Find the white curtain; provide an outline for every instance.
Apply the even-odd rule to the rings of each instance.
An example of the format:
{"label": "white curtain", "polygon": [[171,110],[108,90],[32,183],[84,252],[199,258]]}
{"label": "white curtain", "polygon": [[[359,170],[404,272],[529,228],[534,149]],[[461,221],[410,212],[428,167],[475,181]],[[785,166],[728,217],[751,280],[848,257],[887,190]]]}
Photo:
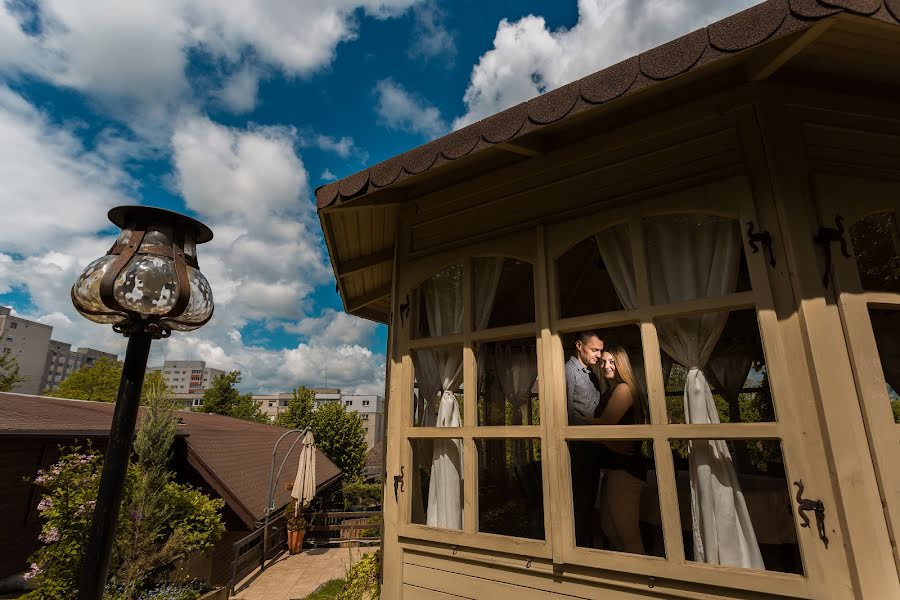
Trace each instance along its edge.
{"label": "white curtain", "polygon": [[[413,356],[422,400],[420,424],[425,426],[446,427],[459,427],[461,423],[455,392],[463,382],[462,352],[457,347],[416,351]],[[433,440],[426,525],[454,529],[462,529],[462,442],[456,439]],[[462,268],[457,265],[439,273],[422,284],[419,289],[421,305],[424,305],[430,336],[434,337],[461,333],[463,329],[463,308],[464,300]],[[476,327],[483,327],[487,324],[502,269],[503,258],[477,259],[474,286],[476,312],[474,320]]]}
{"label": "white curtain", "polygon": [[[496,344],[494,354],[495,370],[502,393],[512,403],[512,425],[520,425],[527,422],[530,418],[530,405],[531,391],[537,379],[537,367],[536,352],[534,348],[511,344]],[[529,444],[514,443],[512,455],[513,466],[521,466],[529,462],[528,450]]]}
{"label": "white curtain", "polygon": [[[646,228],[648,259],[654,303],[662,304],[731,293],[736,287],[741,249],[741,239],[736,221],[711,217],[684,216],[648,220]],[[689,444],[689,468],[691,484],[691,506],[695,560],[709,563],[756,569],[765,568],[730,453],[724,440],[692,440]],[[688,370],[684,394],[684,407],[686,424],[720,423],[710,386],[703,371],[727,321],[728,313],[715,313],[666,320],[656,323],[661,348]]]}

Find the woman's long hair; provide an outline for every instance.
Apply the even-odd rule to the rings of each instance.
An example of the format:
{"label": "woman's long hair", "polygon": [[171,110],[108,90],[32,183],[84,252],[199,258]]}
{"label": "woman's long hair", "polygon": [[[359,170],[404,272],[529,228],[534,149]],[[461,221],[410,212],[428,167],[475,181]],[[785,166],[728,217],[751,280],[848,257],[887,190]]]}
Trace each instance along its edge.
{"label": "woman's long hair", "polygon": [[639,384],[635,375],[626,351],[622,346],[617,345],[603,351],[612,354],[616,367],[616,373],[613,383],[613,388],[620,383],[625,383],[630,389],[633,396],[633,404],[634,418],[636,423],[649,423],[649,410],[647,404],[647,400]]}

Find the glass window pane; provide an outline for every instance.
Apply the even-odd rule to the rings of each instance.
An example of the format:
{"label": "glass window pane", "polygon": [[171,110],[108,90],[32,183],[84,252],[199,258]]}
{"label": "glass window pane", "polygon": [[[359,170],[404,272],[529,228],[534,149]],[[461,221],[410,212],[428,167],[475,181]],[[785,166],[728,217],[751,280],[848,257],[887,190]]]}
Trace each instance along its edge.
{"label": "glass window pane", "polygon": [[419,524],[450,529],[462,529],[463,509],[463,447],[461,439],[411,439],[413,477],[411,487],[412,495],[411,523]]}
{"label": "glass window pane", "polygon": [[644,218],[643,223],[646,241],[647,259],[651,282],[652,299],[654,304],[674,303],[711,296],[719,296],[751,289],[741,234],[737,220],[712,215],[696,214],[664,215]]}
{"label": "glass window pane", "polygon": [[494,257],[486,257],[473,259],[474,322],[475,330],[535,322],[535,315],[533,266],[529,263],[510,258]]}
{"label": "glass window pane", "polygon": [[888,397],[891,403],[893,416],[895,423],[900,423],[900,310],[876,309],[870,309],[869,313],[877,346]]}
{"label": "glass window pane", "polygon": [[540,443],[539,439],[475,439],[478,455],[479,531],[517,537],[543,540],[545,536],[543,514],[543,496]]}
{"label": "glass window pane", "polygon": [[413,350],[411,354],[414,366],[412,420],[413,426],[438,427],[452,427],[462,425],[464,412],[463,407],[463,353],[461,345],[429,349]]}
{"label": "glass window pane", "polygon": [[413,338],[435,337],[463,333],[463,265],[459,263],[448,267],[428,278],[413,291],[413,308],[415,312],[412,322],[413,326],[411,333]]}
{"label": "glass window pane", "polygon": [[482,343],[476,345],[478,414],[478,425],[540,425],[540,405],[538,391],[538,370],[536,348],[536,341],[533,337],[525,339]]}
{"label": "glass window pane", "polygon": [[[712,423],[771,422],[776,420],[755,309],[737,310],[658,320],[656,324],[661,348],[661,360],[665,385],[668,422],[701,424]],[[697,378],[697,372],[689,367],[702,364],[700,372],[712,396],[715,413],[708,412],[704,395],[704,382]],[[687,420],[685,393],[689,380],[700,386],[701,392],[688,398],[691,419]]]}
{"label": "glass window pane", "polygon": [[612,440],[604,442],[568,442],[572,473],[572,485],[576,546],[665,557],[657,492],[648,486],[648,473],[655,472],[651,440]]}
{"label": "glass window pane", "polygon": [[620,310],[636,305],[633,262],[628,227],[624,224],[609,228],[587,238],[572,247],[556,261],[559,316],[565,318]]}
{"label": "glass window pane", "polygon": [[639,326],[635,325],[622,326],[564,334],[560,337],[564,348],[568,425],[621,425],[649,423],[642,344]]}
{"label": "glass window pane", "polygon": [[[672,440],[672,446],[685,555],[687,560],[752,569],[804,574],[793,511],[789,495],[797,490],[789,489],[785,473],[780,440]],[[731,460],[738,452],[751,456],[750,469],[738,473]],[[692,501],[692,493],[697,495]]]}
{"label": "glass window pane", "polygon": [[863,290],[900,293],[900,233],[896,215],[891,212],[882,212],[867,216],[850,226],[850,234],[859,275]]}

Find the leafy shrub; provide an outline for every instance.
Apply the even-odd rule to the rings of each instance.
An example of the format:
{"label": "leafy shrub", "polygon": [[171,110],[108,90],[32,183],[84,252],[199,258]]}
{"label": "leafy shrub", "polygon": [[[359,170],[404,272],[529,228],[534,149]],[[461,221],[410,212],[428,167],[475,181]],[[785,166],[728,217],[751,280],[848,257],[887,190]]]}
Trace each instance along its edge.
{"label": "leafy shrub", "polygon": [[380,600],[380,592],[379,577],[380,571],[380,551],[366,554],[360,560],[347,571],[346,582],[343,589],[338,597],[339,600]]}
{"label": "leafy shrub", "polygon": [[351,482],[343,484],[342,489],[345,510],[364,509],[375,506],[380,506],[382,502],[383,486],[381,483],[363,483],[359,481],[351,481]]}
{"label": "leafy shrub", "polygon": [[292,499],[290,503],[285,507],[284,516],[288,531],[305,531],[308,524],[304,514],[303,510],[297,511],[295,515],[296,504],[296,500]]}

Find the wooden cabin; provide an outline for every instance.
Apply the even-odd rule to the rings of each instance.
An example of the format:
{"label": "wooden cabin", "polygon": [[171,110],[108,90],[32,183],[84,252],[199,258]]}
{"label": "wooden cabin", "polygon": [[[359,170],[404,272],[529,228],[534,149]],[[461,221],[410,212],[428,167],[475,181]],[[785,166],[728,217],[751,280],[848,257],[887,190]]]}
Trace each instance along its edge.
{"label": "wooden cabin", "polygon": [[[898,536],[900,532],[900,216],[900,0],[771,0],[317,190],[318,212],[346,312],[389,325],[383,598],[396,599],[729,598],[900,599]],[[580,397],[588,408],[572,416]]]}

